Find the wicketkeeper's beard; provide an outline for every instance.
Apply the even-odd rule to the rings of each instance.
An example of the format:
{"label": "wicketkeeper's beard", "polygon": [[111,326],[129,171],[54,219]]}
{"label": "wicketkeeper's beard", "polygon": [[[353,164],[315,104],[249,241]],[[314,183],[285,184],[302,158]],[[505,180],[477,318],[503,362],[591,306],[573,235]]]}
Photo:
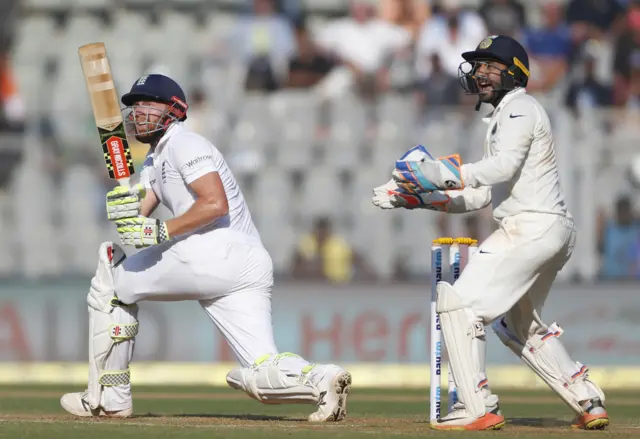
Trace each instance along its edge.
{"label": "wicketkeeper's beard", "polygon": [[478,77],[476,80],[476,84],[478,88],[478,94],[480,102],[490,103],[494,101],[498,96],[498,91],[501,87],[501,84],[498,84],[488,78],[484,77]]}

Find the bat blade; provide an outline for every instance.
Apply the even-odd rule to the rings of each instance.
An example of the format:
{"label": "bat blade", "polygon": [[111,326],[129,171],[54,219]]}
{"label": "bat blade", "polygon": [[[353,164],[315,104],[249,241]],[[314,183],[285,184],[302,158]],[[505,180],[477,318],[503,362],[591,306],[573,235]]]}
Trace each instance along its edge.
{"label": "bat blade", "polygon": [[130,178],[135,172],[131,151],[126,135],[124,124],[117,93],[104,43],[100,42],[80,46],[78,52],[100,140],[102,145],[105,162],[110,178],[117,180],[120,185],[129,186]]}

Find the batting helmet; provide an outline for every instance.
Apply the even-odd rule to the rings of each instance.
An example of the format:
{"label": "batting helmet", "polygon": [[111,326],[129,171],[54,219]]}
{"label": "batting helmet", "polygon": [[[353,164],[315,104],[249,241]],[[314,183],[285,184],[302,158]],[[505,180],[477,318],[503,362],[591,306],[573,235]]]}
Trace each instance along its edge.
{"label": "batting helmet", "polygon": [[186,114],[188,107],[186,97],[182,89],[175,81],[168,77],[160,74],[150,74],[141,77],[133,84],[130,91],[122,96],[121,100],[123,104],[129,107],[139,101],[150,101],[166,103],[171,105],[169,112],[180,120],[186,120],[187,116]]}

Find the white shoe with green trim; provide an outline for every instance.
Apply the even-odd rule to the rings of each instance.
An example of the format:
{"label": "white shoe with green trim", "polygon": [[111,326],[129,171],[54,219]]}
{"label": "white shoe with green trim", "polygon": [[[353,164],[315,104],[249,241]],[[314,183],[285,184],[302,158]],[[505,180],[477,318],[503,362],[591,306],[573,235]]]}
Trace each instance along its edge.
{"label": "white shoe with green trim", "polygon": [[87,399],[87,392],[79,392],[77,393],[68,393],[62,396],[60,402],[63,409],[76,416],[83,417],[103,417],[126,418],[131,416],[133,412],[133,408],[131,407],[117,411],[105,411],[101,406],[96,409],[91,409]]}

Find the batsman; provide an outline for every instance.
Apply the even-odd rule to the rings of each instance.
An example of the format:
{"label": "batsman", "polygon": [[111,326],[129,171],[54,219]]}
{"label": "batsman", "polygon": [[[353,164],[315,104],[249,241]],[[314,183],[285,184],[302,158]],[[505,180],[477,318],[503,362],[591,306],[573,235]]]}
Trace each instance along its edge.
{"label": "batsman", "polygon": [[484,156],[479,162],[463,164],[457,154],[435,160],[423,146],[415,147],[397,161],[390,182],[374,189],[373,203],[380,208],[424,208],[450,213],[461,213],[479,210],[491,204],[498,227],[479,247],[455,284],[440,282],[437,287],[437,307],[459,401],[448,415],[441,418],[433,427],[439,429],[487,430],[501,428],[506,421],[500,410],[498,397],[491,392],[485,369],[486,338],[484,328],[490,324],[500,340],[542,379],[576,414],[575,427],[586,429],[604,429],[609,423],[603,391],[589,378],[587,367],[571,359],[560,338],[563,331],[556,323],[546,324],[541,317],[543,307],[555,278],[571,256],[576,240],[574,221],[567,209],[561,188],[550,121],[541,104],[525,90],[530,75],[528,56],[521,44],[507,36],[498,35],[485,38],[474,51],[462,53],[464,60],[459,69],[460,82],[466,93],[478,96],[477,111],[483,104],[490,104],[494,110],[483,119],[488,126],[484,144]]}
{"label": "batsman", "polygon": [[[138,332],[138,302],[196,300],[226,339],[241,366],[227,373],[226,381],[230,386],[265,404],[309,404],[316,407],[308,419],[312,422],[339,421],[346,416],[346,399],[351,387],[351,375],[338,365],[311,364],[296,354],[279,352],[274,342],[271,312],[271,293],[273,285],[273,265],[269,253],[264,247],[240,188],[219,150],[207,140],[186,127],[188,105],[185,95],[177,83],[166,76],[154,74],[139,78],[121,100],[126,107],[125,124],[138,141],[150,145],[141,175],[141,184],[131,187],[121,186],[107,194],[107,215],[115,224],[122,243],[143,249],[127,259],[118,244],[107,242],[100,245],[98,266],[87,296],[89,319],[89,382],[86,392],[64,394],[60,404],[68,412],[81,417],[101,416],[129,417],[133,412],[129,365],[133,357],[135,338]],[[161,202],[174,216],[166,222],[150,217]],[[180,332],[179,336],[187,339],[194,335]]]}

